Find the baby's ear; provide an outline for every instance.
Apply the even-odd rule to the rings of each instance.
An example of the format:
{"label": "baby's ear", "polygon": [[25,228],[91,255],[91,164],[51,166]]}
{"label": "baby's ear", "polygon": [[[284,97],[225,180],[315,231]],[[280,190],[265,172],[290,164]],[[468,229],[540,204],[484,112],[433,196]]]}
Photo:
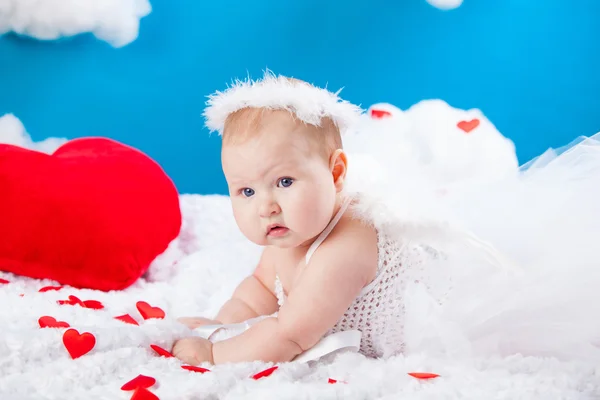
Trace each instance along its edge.
{"label": "baby's ear", "polygon": [[337,193],[341,192],[344,186],[347,169],[347,157],[343,150],[337,149],[332,155],[330,159],[330,169],[332,173],[334,183],[336,187]]}

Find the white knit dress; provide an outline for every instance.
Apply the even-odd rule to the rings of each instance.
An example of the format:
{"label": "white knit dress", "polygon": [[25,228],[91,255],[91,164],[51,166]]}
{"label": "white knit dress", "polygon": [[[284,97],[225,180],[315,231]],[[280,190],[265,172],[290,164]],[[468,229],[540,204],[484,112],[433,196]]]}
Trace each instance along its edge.
{"label": "white knit dress", "polygon": [[[408,241],[402,242],[389,236],[382,230],[377,230],[378,246],[378,265],[376,277],[365,287],[340,319],[327,335],[342,331],[357,330],[362,332],[360,352],[369,357],[390,356],[404,351],[404,290],[408,282],[418,282],[429,288],[428,282],[431,271],[429,262],[434,260],[440,255],[431,248],[414,244]],[[335,227],[344,212],[352,212],[352,207],[347,211],[353,198],[348,197],[334,218],[313,244],[307,253],[306,264],[308,264],[312,255]],[[285,301],[285,292],[278,275],[275,282],[275,291],[280,307]],[[446,292],[451,289],[450,281],[442,291],[436,300],[441,302]]]}

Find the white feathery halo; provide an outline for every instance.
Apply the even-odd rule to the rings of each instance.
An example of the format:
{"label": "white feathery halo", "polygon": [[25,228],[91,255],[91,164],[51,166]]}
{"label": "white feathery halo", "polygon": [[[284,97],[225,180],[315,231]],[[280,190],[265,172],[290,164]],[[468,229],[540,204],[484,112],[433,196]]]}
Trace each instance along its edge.
{"label": "white feathery halo", "polygon": [[300,120],[307,124],[319,126],[323,117],[329,117],[336,125],[342,134],[356,123],[363,111],[360,107],[342,99],[338,95],[341,90],[333,92],[307,84],[302,84],[295,82],[284,76],[275,76],[272,72],[267,70],[261,80],[254,81],[250,79],[244,81],[236,80],[233,85],[223,92],[218,91],[208,96],[207,106],[203,114],[206,119],[206,125],[212,132],[216,131],[222,134],[225,121],[228,115],[241,109],[249,107],[291,111]]}

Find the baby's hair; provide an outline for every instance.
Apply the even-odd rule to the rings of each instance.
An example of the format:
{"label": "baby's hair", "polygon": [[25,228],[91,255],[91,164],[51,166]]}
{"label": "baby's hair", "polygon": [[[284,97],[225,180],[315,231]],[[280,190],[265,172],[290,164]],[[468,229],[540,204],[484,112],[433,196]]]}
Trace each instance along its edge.
{"label": "baby's hair", "polygon": [[[297,119],[293,109],[274,109],[258,107],[244,107],[230,114],[226,117],[222,134],[223,145],[233,145],[238,144],[255,137],[260,133],[261,129],[269,123],[269,119],[277,113],[288,113],[294,124],[302,125],[308,127],[309,139],[316,145],[316,149],[323,156],[328,159],[333,152],[338,149],[342,149],[342,141],[340,131],[332,119],[328,117],[321,117],[319,125],[308,124],[298,119]],[[311,85],[306,82],[293,78],[285,78],[295,84]]]}

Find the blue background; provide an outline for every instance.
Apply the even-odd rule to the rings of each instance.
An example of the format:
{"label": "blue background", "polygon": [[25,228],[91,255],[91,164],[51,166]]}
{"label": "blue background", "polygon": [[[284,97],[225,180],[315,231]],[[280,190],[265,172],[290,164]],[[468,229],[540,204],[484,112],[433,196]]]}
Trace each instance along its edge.
{"label": "blue background", "polygon": [[481,108],[501,132],[515,141],[521,163],[552,146],[561,146],[579,135],[590,135],[600,130],[600,3],[596,0],[465,0],[461,8],[445,12],[434,8],[423,0],[371,1],[344,0],[287,2],[279,0],[232,1],[152,0],[153,12],[142,20],[139,39],[119,50],[86,34],[54,42],[41,42],[8,34],[0,39],[0,115],[11,112],[21,119],[35,141],[50,136],[77,137],[95,135],[108,136],[139,148],[160,162],[182,193],[227,193],[219,162],[220,139],[204,130],[201,114],[207,94],[222,88],[235,77],[259,77],[264,67],[335,89],[345,87],[342,97],[365,106],[385,100],[404,109],[425,98],[441,98],[458,108]]}

